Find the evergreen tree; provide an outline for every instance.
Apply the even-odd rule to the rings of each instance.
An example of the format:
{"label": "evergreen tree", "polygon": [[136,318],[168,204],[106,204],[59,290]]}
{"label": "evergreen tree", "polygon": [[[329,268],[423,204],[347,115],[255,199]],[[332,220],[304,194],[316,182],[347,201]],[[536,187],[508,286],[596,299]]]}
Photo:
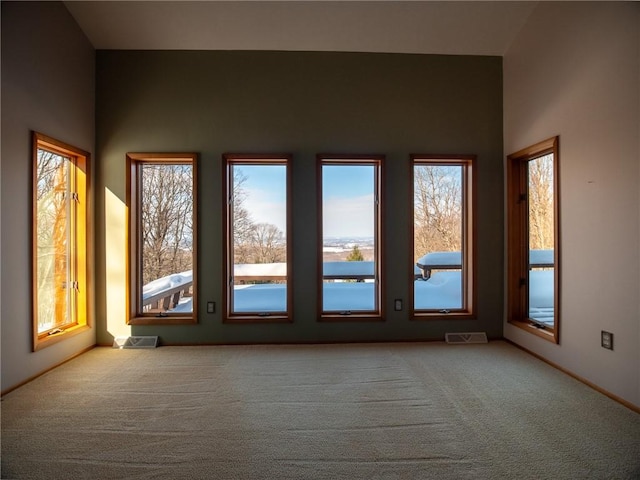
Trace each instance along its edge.
{"label": "evergreen tree", "polygon": [[362,261],[365,259],[364,258],[360,250],[357,245],[355,245],[350,253],[345,260],[350,261]]}

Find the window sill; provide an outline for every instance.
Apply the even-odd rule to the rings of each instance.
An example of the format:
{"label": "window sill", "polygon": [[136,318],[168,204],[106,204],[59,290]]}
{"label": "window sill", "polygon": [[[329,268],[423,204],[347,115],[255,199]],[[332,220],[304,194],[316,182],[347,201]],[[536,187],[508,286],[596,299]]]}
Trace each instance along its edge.
{"label": "window sill", "polygon": [[71,338],[88,330],[90,330],[90,326],[86,325],[77,325],[65,329],[61,332],[50,335],[39,336],[34,339],[33,352],[38,351],[42,349],[58,343],[64,340]]}
{"label": "window sill", "polygon": [[279,314],[274,314],[265,315],[253,314],[244,314],[228,315],[223,319],[223,323],[228,324],[255,324],[278,323],[293,323],[292,319],[288,315]]}
{"label": "window sill", "polygon": [[413,312],[412,321],[422,321],[445,320],[475,320],[476,316],[474,312],[458,311],[452,311],[448,313],[440,311],[435,311],[431,312],[425,311],[420,311],[418,312]]}
{"label": "window sill", "polygon": [[555,329],[545,328],[540,328],[535,326],[532,322],[524,320],[510,320],[509,323],[534,335],[539,337],[552,343],[558,344],[559,343],[557,335]]}
{"label": "window sill", "polygon": [[175,325],[198,324],[197,316],[140,316],[130,318],[127,323],[129,325]]}
{"label": "window sill", "polygon": [[318,321],[321,322],[384,322],[384,318],[381,314],[371,313],[359,313],[355,312],[349,314],[331,313],[327,313],[321,314]]}

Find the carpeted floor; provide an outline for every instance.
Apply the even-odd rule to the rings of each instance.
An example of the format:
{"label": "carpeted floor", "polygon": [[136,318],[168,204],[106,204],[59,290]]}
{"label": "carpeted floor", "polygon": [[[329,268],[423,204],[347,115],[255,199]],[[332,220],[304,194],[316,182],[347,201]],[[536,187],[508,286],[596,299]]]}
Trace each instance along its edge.
{"label": "carpeted floor", "polygon": [[640,416],[505,342],[492,342],[486,345],[394,344],[282,346],[166,347],[150,350],[118,350],[98,347],[2,397],[2,479],[508,479],[640,479]]}

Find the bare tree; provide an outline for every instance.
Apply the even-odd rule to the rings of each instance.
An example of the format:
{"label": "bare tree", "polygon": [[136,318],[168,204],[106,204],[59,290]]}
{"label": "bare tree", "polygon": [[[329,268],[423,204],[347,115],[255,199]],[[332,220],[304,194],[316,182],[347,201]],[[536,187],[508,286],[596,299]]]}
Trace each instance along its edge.
{"label": "bare tree", "polygon": [[528,162],[528,190],[529,212],[529,248],[534,249],[554,249],[554,216],[553,169],[553,156],[550,154],[535,159]]}
{"label": "bare tree", "polygon": [[266,223],[258,223],[253,226],[251,249],[251,257],[254,263],[273,263],[286,261],[286,256],[285,239],[283,234],[275,225]]}
{"label": "bare tree", "polygon": [[52,152],[38,148],[37,157],[36,170],[37,180],[36,199],[39,200],[44,196],[55,190],[59,190],[59,170],[66,167],[67,158]]}
{"label": "bare tree", "polygon": [[192,269],[193,239],[193,174],[191,165],[147,163],[143,165],[141,186],[142,194],[141,210],[143,283],[175,273]]}
{"label": "bare tree", "polygon": [[284,235],[274,224],[254,222],[251,213],[244,204],[248,194],[244,187],[247,178],[246,174],[239,169],[233,169],[232,205],[233,235],[233,247],[234,263],[238,264],[245,263],[270,263],[286,261],[286,243]]}
{"label": "bare tree", "polygon": [[36,247],[38,306],[38,325],[44,328],[49,325],[56,325],[64,323],[67,317],[67,301],[68,229],[69,186],[69,160],[65,157],[43,149],[38,149],[36,167],[36,224],[37,238]]}
{"label": "bare tree", "polygon": [[414,168],[414,207],[415,211],[414,222],[415,227],[414,232],[415,257],[417,258],[429,252],[438,251],[457,251],[461,250],[462,234],[462,216],[461,167],[441,165],[421,165]]}
{"label": "bare tree", "polygon": [[241,170],[233,168],[233,174],[232,205],[232,219],[234,263],[249,263],[250,250],[253,234],[254,223],[249,212],[244,205],[247,194],[243,186],[247,179],[246,175]]}

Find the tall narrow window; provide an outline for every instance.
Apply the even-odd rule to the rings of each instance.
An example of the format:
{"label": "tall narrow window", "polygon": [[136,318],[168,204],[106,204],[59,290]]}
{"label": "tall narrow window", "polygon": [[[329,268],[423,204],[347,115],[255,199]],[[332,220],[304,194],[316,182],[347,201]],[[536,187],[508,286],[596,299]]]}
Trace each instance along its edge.
{"label": "tall narrow window", "polygon": [[381,233],[381,174],[384,156],[349,156],[319,155],[318,160],[319,195],[319,229],[322,252],[319,256],[319,273],[321,277],[319,293],[320,318],[324,320],[381,320],[383,316],[381,296]]}
{"label": "tall narrow window", "polygon": [[413,269],[412,284],[414,318],[465,318],[474,315],[474,244],[473,201],[474,191],[472,179],[472,172],[475,156],[448,156],[412,155],[413,189],[413,244],[412,255]]}
{"label": "tall narrow window", "polygon": [[558,137],[554,137],[508,156],[507,162],[508,220],[508,320],[515,325],[555,343],[559,342],[559,269],[558,194]]}
{"label": "tall narrow window", "polygon": [[225,274],[226,282],[225,309],[226,321],[290,321],[292,299],[290,231],[289,184],[290,155],[258,155],[224,154],[225,201],[227,205],[225,219],[226,240],[225,245]]}
{"label": "tall narrow window", "polygon": [[129,177],[128,201],[130,220],[130,309],[129,324],[193,323],[197,322],[196,309],[196,241],[197,237],[196,224],[196,171],[197,155],[192,153],[178,154],[146,153],[128,153],[127,157]]}
{"label": "tall narrow window", "polygon": [[35,132],[33,138],[33,345],[34,351],[78,331],[87,326],[88,308],[88,284],[87,263],[88,253],[87,204],[89,153]]}

